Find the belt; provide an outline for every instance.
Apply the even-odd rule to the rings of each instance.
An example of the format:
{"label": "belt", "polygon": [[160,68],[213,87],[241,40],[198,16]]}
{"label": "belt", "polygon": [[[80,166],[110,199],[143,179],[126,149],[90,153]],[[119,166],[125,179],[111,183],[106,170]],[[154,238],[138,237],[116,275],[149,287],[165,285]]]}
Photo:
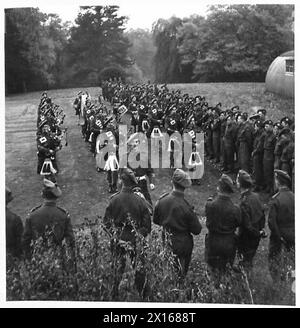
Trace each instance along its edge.
{"label": "belt", "polygon": [[146,180],[146,175],[138,177],[136,177],[137,181],[144,180]]}

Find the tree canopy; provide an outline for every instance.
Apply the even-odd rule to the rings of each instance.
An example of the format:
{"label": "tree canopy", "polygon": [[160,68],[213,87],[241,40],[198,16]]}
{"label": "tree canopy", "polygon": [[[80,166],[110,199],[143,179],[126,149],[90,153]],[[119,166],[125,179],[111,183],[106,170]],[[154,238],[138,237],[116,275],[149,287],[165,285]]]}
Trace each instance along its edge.
{"label": "tree canopy", "polygon": [[13,8],[5,10],[5,84],[7,93],[22,92],[52,88],[88,86],[98,85],[102,75],[114,71],[133,81],[151,80],[159,83],[212,82],[235,81],[263,81],[269,65],[279,54],[294,49],[294,33],[293,29],[294,13],[294,5],[224,5],[210,6],[206,16],[193,15],[182,19],[174,16],[168,19],[159,19],[153,23],[152,31],[140,29],[125,31],[127,17],[118,14],[119,6],[81,6],[74,25],[69,22],[63,23],[58,15],[41,13],[38,8]]}

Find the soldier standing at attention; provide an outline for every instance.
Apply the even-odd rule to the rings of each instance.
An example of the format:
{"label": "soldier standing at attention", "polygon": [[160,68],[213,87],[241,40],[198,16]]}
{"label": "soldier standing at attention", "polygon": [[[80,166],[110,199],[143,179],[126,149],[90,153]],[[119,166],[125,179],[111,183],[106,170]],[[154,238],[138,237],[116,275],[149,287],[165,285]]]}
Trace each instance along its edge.
{"label": "soldier standing at attention", "polygon": [[260,238],[265,236],[265,232],[263,229],[265,225],[265,216],[263,206],[259,198],[258,194],[254,193],[251,189],[253,184],[252,180],[250,176],[246,171],[240,170],[237,177],[237,185],[240,190],[241,196],[240,210],[241,214],[241,223],[239,230],[238,253],[242,256],[242,260],[241,264],[246,268],[252,268],[252,262],[259,244]]}
{"label": "soldier standing at attention", "polygon": [[[12,191],[7,187],[5,188],[6,194],[6,252],[8,259],[11,255],[14,258],[19,258],[22,253],[22,248],[21,243],[23,231],[23,224],[21,218],[10,210],[7,206],[13,200]],[[10,262],[7,262],[8,267]]]}
{"label": "soldier standing at attention", "polygon": [[69,213],[64,209],[56,205],[57,200],[62,194],[61,190],[56,183],[48,179],[44,179],[44,187],[42,191],[42,196],[44,199],[44,203],[32,209],[27,219],[26,220],[22,244],[27,258],[31,258],[31,241],[37,239],[41,236],[45,236],[47,229],[50,229],[51,234],[55,243],[60,246],[63,240],[65,239],[71,249],[73,260],[75,256],[75,241],[70,217]]}
{"label": "soldier standing at attention", "polygon": [[[122,190],[111,196],[111,197],[104,216],[104,224],[107,230],[112,234],[113,234],[115,228],[117,235],[117,241],[111,240],[111,246],[114,257],[117,263],[117,272],[118,272],[113,288],[113,296],[118,297],[118,287],[125,269],[126,261],[126,254],[130,255],[132,262],[136,264],[136,240],[137,236],[133,228],[132,221],[136,229],[142,236],[146,237],[151,231],[151,219],[147,204],[144,198],[134,192],[134,188],[137,184],[135,176],[132,170],[128,168],[120,169],[120,176],[122,183]],[[142,267],[136,271],[135,279],[135,283],[139,293],[144,296],[145,292],[144,288],[146,275],[143,268],[143,262]],[[122,242],[129,243],[132,247],[131,251],[125,248],[127,247],[122,247]]]}
{"label": "soldier standing at attention", "polygon": [[198,235],[201,231],[202,227],[191,205],[184,199],[184,191],[191,186],[191,180],[188,174],[180,169],[176,169],[172,177],[173,189],[170,193],[163,194],[157,202],[154,209],[153,222],[163,227],[166,232],[170,233],[172,251],[177,256],[179,275],[180,279],[183,279],[187,274],[191,258],[193,247],[193,239],[192,234]]}
{"label": "soldier standing at attention", "polygon": [[214,200],[211,196],[207,201],[205,206],[206,220],[206,224],[208,231],[205,240],[205,257],[208,264],[213,271],[217,270],[221,271],[225,271],[227,264],[233,265],[235,257],[237,245],[236,242],[236,229],[241,225],[241,220],[239,207],[233,204],[230,196],[234,192],[233,187],[233,182],[229,176],[223,174],[219,180],[217,189],[218,193]]}
{"label": "soldier standing at attention", "polygon": [[254,124],[254,134],[253,151],[251,155],[253,166],[253,178],[255,183],[255,187],[253,191],[257,192],[262,190],[264,186],[263,165],[264,143],[265,134],[264,127],[264,123],[259,120],[257,120]]}
{"label": "soldier standing at attention", "polygon": [[278,272],[280,268],[280,255],[283,245],[287,252],[294,253],[292,251],[295,247],[295,202],[294,193],[290,190],[291,180],[290,176],[284,171],[274,169],[275,177],[275,186],[279,191],[271,198],[269,205],[269,210],[268,223],[271,233],[269,247],[269,267],[272,278],[276,280],[278,277]]}
{"label": "soldier standing at attention", "polygon": [[272,194],[274,190],[274,165],[275,157],[274,153],[276,141],[276,137],[273,132],[273,123],[270,119],[264,122],[265,128],[264,148],[263,161],[263,171],[266,187],[264,191],[267,193],[271,193]]}

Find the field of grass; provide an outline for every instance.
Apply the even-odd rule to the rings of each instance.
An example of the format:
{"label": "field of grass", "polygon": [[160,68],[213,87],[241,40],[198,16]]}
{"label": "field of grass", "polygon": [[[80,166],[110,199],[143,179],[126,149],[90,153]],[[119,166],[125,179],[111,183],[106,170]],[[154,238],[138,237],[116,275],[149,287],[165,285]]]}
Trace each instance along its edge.
{"label": "field of grass", "polygon": [[[65,124],[68,128],[69,134],[69,145],[61,150],[58,155],[58,160],[60,171],[58,182],[63,192],[59,204],[70,212],[72,222],[74,226],[81,224],[84,218],[94,219],[98,216],[103,216],[109,197],[105,174],[96,172],[95,161],[86,144],[82,138],[72,105],[79,89],[50,90],[48,94],[54,102],[63,108],[66,114]],[[9,204],[10,208],[24,220],[30,209],[42,201],[40,194],[42,187],[42,178],[36,174],[36,167],[37,163],[35,134],[36,130],[36,113],[41,91],[28,94],[22,94],[6,97],[5,110],[5,141],[6,149],[5,168],[6,184],[12,189],[15,199]],[[194,96],[199,95],[205,96],[210,105],[214,105],[221,101],[223,108],[229,108],[235,105],[239,105],[241,110],[250,112],[257,106],[266,108],[268,118],[277,120],[286,115],[294,118],[294,102],[290,99],[284,99],[266,92],[262,83],[216,83],[214,84],[181,84],[169,85],[170,89],[179,89]],[[258,250],[251,279],[254,303],[259,304],[294,304],[295,298],[286,284],[281,288],[274,286],[268,270],[267,252],[268,242],[265,238],[261,243]],[[194,186],[187,191],[186,199],[193,205],[200,216],[204,216],[204,206],[208,197],[215,193],[217,181],[220,175],[218,169],[205,161],[205,172],[199,186]],[[203,270],[204,260],[204,240],[206,232],[205,219],[201,218],[203,229],[201,234],[193,239],[195,243],[191,265],[186,281],[187,285],[195,285]],[[156,189],[151,192],[153,203],[165,192],[171,189],[171,172],[165,169],[156,171]],[[93,99],[101,92],[100,88],[87,88]],[[239,196],[237,191],[234,196],[234,202],[239,203]],[[268,200],[263,194],[262,200],[266,205]],[[227,304],[226,299],[222,301]]]}

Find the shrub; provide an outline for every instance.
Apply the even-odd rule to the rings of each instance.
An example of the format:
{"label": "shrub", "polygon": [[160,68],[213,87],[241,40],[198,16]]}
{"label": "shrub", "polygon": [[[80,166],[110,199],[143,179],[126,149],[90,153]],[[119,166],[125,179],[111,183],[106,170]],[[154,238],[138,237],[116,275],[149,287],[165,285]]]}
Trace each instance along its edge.
{"label": "shrub", "polygon": [[[125,267],[123,275],[118,280],[118,263],[112,246],[118,232],[115,228],[108,234],[99,217],[95,222],[85,219],[83,224],[75,229],[76,249],[74,259],[67,245],[63,243],[62,247],[58,247],[48,238],[44,239],[40,238],[33,243],[33,252],[31,260],[10,260],[7,271],[7,300],[46,300],[91,301],[125,301],[173,302],[249,304],[253,303],[264,304],[294,304],[295,296],[291,289],[294,277],[292,273],[294,263],[290,256],[283,255],[279,264],[280,272],[280,278],[278,283],[271,285],[266,285],[264,276],[256,275],[255,279],[241,268],[234,270],[230,268],[222,275],[210,271],[205,264],[192,261],[189,272],[184,282],[180,282],[176,272],[175,259],[169,247],[164,246],[159,230],[153,229],[150,235],[145,238],[137,232],[133,223],[132,228],[136,234],[136,259],[132,262],[132,245],[125,242],[121,244],[127,251],[125,258]],[[136,272],[145,272],[145,282],[142,293],[138,292],[135,283]],[[114,287],[118,289],[117,297]]]}

